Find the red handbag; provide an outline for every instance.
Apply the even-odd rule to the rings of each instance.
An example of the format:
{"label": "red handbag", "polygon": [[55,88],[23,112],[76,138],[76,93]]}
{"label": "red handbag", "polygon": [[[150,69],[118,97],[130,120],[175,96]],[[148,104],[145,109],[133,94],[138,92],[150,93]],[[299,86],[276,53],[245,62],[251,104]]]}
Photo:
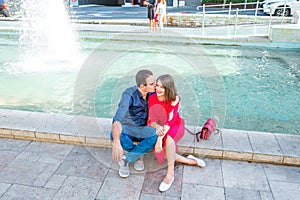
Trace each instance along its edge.
{"label": "red handbag", "polygon": [[[199,138],[206,140],[209,138],[212,133],[216,131],[216,123],[214,119],[210,118],[205,122],[205,123],[200,132],[194,133],[186,128],[185,126],[185,128],[189,133],[196,136],[196,139],[198,143],[200,140]],[[199,136],[200,134],[200,138]]]}
{"label": "red handbag", "polygon": [[200,136],[201,139],[203,139],[207,140],[210,136],[216,129],[216,122],[213,120],[215,119],[209,118],[206,122],[202,128]]}

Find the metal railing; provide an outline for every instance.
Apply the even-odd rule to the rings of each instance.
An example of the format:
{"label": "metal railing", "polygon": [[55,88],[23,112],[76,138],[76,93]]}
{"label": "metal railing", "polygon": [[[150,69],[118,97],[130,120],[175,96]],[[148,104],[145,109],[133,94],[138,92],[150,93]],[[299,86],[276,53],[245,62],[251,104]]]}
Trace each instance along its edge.
{"label": "metal railing", "polygon": [[[263,11],[263,8],[259,7],[260,3],[258,0],[257,2],[253,2],[247,3],[248,2],[240,3],[234,3],[234,4],[231,2],[227,4],[206,5],[204,4],[201,6],[197,6],[196,10],[201,11],[196,13],[198,14],[202,14],[202,29],[204,29],[205,25],[205,21],[206,15],[213,14],[223,14],[227,15],[227,25],[229,25],[230,18],[234,17],[235,18],[234,23],[234,33],[236,33],[236,28],[238,24],[239,13],[242,12],[253,12],[254,10],[254,25],[257,21],[258,11]],[[283,9],[281,19],[281,23],[283,23],[286,16],[284,15],[287,8],[286,3],[286,1],[284,5],[281,9]],[[268,23],[268,33],[269,33],[272,22],[273,17],[272,16],[272,10],[270,10],[269,18]],[[206,9],[210,8],[210,10]]]}

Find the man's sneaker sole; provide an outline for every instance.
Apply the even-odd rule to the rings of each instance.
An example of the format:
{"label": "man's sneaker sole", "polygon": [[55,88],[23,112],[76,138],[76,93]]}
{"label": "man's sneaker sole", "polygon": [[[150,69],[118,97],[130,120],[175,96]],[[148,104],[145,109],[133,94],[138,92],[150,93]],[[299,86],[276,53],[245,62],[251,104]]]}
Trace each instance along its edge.
{"label": "man's sneaker sole", "polygon": [[118,163],[120,167],[119,169],[119,173],[120,177],[125,178],[127,178],[128,177],[130,173],[129,168],[129,163],[126,161],[122,159],[122,160],[123,161],[119,162]]}
{"label": "man's sneaker sole", "polygon": [[120,171],[119,169],[119,176],[123,178],[127,178],[130,174],[129,172]]}
{"label": "man's sneaker sole", "polygon": [[134,168],[136,171],[140,171],[144,170],[145,167],[144,166],[143,157],[142,157],[134,163]]}

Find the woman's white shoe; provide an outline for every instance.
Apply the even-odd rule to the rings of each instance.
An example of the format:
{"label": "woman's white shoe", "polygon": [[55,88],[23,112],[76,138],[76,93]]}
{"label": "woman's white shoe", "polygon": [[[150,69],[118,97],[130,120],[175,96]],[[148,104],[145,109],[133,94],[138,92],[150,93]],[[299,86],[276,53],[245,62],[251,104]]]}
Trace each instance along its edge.
{"label": "woman's white shoe", "polygon": [[201,167],[205,167],[206,166],[205,162],[201,159],[197,158],[192,155],[188,155],[187,159],[188,158],[196,161],[198,166]]}
{"label": "woman's white shoe", "polygon": [[174,176],[173,176],[169,184],[165,183],[162,181],[159,187],[159,191],[164,192],[168,190],[171,186],[174,180]]}

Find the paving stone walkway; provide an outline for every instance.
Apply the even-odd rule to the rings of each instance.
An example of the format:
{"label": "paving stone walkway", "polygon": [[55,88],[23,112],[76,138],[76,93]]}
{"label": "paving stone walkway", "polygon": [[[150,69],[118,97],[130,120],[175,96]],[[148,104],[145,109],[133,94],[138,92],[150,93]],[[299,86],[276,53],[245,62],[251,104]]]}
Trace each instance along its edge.
{"label": "paving stone walkway", "polygon": [[[131,165],[131,175],[126,179],[118,177],[118,164],[111,159],[111,148],[107,141],[110,119],[97,119],[88,117],[18,111],[0,109],[0,199],[106,199],[209,199],[213,200],[220,199],[228,200],[245,199],[280,200],[284,199],[295,200],[300,199],[300,169],[299,164],[300,152],[298,136],[262,133],[257,133],[234,130],[223,131],[220,137],[213,135],[211,140],[197,144],[190,144],[193,139],[191,135],[186,135],[179,144],[181,151],[186,154],[191,153],[198,156],[202,153],[207,164],[207,168],[177,164],[175,170],[175,180],[170,190],[164,193],[158,192],[158,187],[165,175],[167,169],[165,165],[158,165],[152,153],[148,153],[144,158],[146,167],[144,171],[136,172]],[[210,154],[215,151],[222,152],[221,159],[214,159],[218,153]],[[265,158],[255,162],[254,156]],[[282,165],[268,164],[265,162],[278,162]],[[81,132],[88,132],[87,136],[77,135]],[[209,143],[216,142],[214,146]],[[210,153],[203,155],[206,151]],[[296,166],[287,166],[291,164]]]}
{"label": "paving stone walkway", "polygon": [[300,167],[298,167],[215,159],[205,159],[207,164],[206,168],[176,164],[175,173],[175,181],[169,191],[162,193],[158,192],[158,187],[166,172],[166,166],[159,166],[150,152],[145,157],[146,170],[137,173],[131,166],[131,174],[127,179],[120,178],[117,171],[117,164],[111,158],[111,149],[67,144],[62,144],[4,138],[0,138],[0,199],[73,199],[144,199],[195,199],[228,200],[247,199],[252,200],[256,199],[269,200],[295,200],[300,199]]}

